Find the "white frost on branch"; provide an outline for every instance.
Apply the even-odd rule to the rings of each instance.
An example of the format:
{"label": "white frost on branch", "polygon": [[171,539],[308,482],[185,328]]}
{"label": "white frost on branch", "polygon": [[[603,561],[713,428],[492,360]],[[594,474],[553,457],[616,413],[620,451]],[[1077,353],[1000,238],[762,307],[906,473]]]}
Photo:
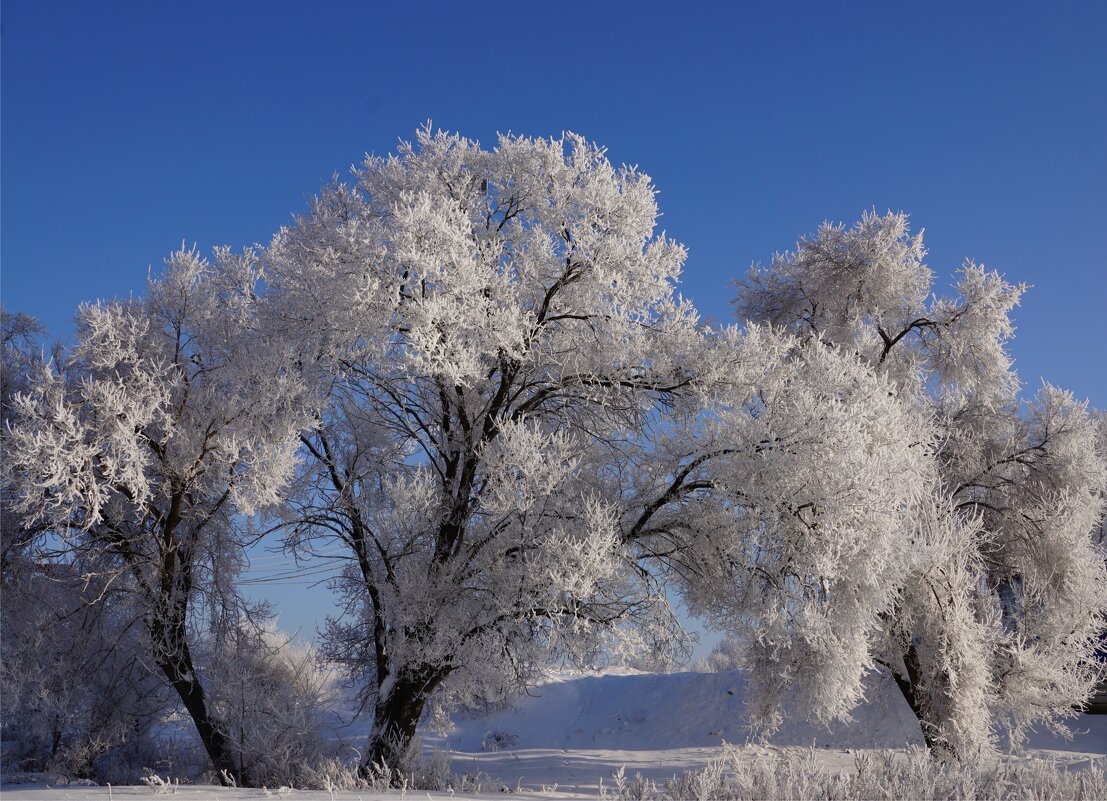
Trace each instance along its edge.
{"label": "white frost on branch", "polygon": [[[676,290],[686,250],[654,229],[659,212],[651,180],[637,169],[612,166],[602,149],[573,134],[549,140],[503,135],[489,152],[470,139],[423,130],[394,156],[366,160],[355,186],[331,184],[296,223],[280,232],[262,256],[272,296],[272,324],[301,338],[301,370],[321,387],[318,425],[304,436],[306,465],[289,528],[294,545],[333,537],[350,549],[351,563],[340,582],[349,612],[328,628],[328,653],[346,663],[374,705],[377,727],[370,759],[389,758],[389,738],[408,738],[429,696],[440,690],[459,700],[494,700],[526,684],[552,659],[594,662],[607,647],[672,659],[684,644],[663,588],[674,579],[697,608],[740,609],[767,644],[782,631],[802,631],[806,654],[835,653],[834,662],[778,675],[803,675],[828,716],[843,712],[857,699],[870,651],[908,565],[905,516],[935,484],[928,423],[913,416],[891,383],[856,356],[773,329],[710,329]],[[766,646],[764,666],[784,666],[780,652]]]}
{"label": "white frost on branch", "polygon": [[[1047,383],[1028,403],[1017,398],[1020,387],[1007,346],[1015,331],[1010,316],[1025,289],[969,261],[962,267],[954,299],[931,297],[933,274],[923,262],[922,236],[909,234],[906,214],[866,215],[851,229],[828,224],[740,282],[736,303],[740,319],[782,326],[809,343],[824,343],[861,359],[871,370],[886,377],[920,432],[915,452],[929,456],[934,481],[911,502],[904,528],[889,530],[869,544],[878,566],[886,543],[894,540],[911,568],[888,588],[894,603],[882,616],[883,642],[862,655],[892,673],[919,715],[930,745],[962,756],[991,748],[999,725],[1011,727],[1016,740],[1029,724],[1059,725],[1090,692],[1100,671],[1094,656],[1107,616],[1107,571],[1095,538],[1102,525],[1107,476],[1104,450],[1096,445],[1096,422],[1087,405]],[[795,672],[839,657],[834,647],[822,647],[792,659]],[[770,643],[773,649],[811,643],[800,627],[789,627]],[[767,644],[756,637],[749,640],[751,653],[760,654]]]}

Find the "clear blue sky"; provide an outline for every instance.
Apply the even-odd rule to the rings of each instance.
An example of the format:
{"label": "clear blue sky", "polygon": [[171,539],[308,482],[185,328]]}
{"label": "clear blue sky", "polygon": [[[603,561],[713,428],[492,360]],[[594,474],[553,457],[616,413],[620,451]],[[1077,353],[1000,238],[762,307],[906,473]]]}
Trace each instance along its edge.
{"label": "clear blue sky", "polygon": [[[1030,388],[1044,377],[1107,407],[1107,248],[1107,2],[970,3],[744,2],[686,4],[641,2],[431,3],[50,2],[46,0],[5,0],[0,12],[2,295],[6,308],[33,313],[64,339],[79,301],[141,292],[146,272],[183,240],[208,247],[265,242],[335,172],[344,173],[367,152],[384,154],[425,120],[491,143],[497,130],[544,135],[572,129],[608,147],[613,161],[638,164],[656,180],[665,229],[691,248],[683,289],[710,318],[729,320],[730,280],[826,219],[852,221],[866,208],[906,210],[927,233],[931,266],[946,277],[968,256],[1034,287],[1017,313],[1016,363]],[[284,613],[296,626],[308,621],[313,603]]]}

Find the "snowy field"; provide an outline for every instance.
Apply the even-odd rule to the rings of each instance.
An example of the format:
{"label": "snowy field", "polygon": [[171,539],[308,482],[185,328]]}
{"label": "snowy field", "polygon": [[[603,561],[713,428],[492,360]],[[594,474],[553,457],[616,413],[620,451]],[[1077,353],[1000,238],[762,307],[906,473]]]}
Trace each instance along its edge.
{"label": "snowy field", "polygon": [[[629,778],[638,774],[659,782],[683,771],[701,769],[721,756],[723,741],[743,746],[740,758],[752,761],[780,755],[787,750],[814,747],[819,764],[831,772],[852,772],[859,752],[905,748],[922,743],[917,723],[895,689],[877,684],[870,691],[870,701],[858,710],[852,723],[829,729],[793,721],[765,743],[749,743],[741,722],[743,684],[740,675],[730,672],[657,675],[626,672],[592,676],[560,677],[542,685],[512,708],[478,719],[460,717],[449,735],[425,734],[426,748],[449,751],[454,774],[486,774],[480,793],[374,792],[334,793],[285,788],[237,789],[181,785],[171,793],[179,799],[238,799],[276,797],[303,799],[442,798],[564,798],[595,797],[612,785],[612,775],[622,767]],[[1075,721],[1075,736],[1070,742],[1047,734],[1034,734],[1023,755],[1002,757],[1005,761],[1023,763],[1046,759],[1073,771],[1107,759],[1107,716],[1084,715]],[[154,787],[116,787],[5,785],[3,799],[104,799],[153,797]],[[342,736],[355,742],[360,736],[361,723],[346,729]],[[498,742],[503,750],[488,751],[491,742]]]}

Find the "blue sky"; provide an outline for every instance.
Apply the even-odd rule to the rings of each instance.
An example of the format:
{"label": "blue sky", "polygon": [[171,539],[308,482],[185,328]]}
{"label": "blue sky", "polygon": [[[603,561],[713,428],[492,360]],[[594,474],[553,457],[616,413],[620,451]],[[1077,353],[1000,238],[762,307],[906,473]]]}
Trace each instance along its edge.
{"label": "blue sky", "polygon": [[[1107,3],[787,3],[548,2],[544,3],[102,3],[5,0],[0,11],[0,188],[0,293],[7,308],[32,313],[65,339],[78,302],[141,291],[147,271],[182,241],[240,246],[265,241],[335,172],[343,174],[367,152],[385,154],[426,120],[491,144],[497,130],[546,136],[570,129],[606,146],[613,161],[638,164],[658,184],[663,228],[690,248],[683,289],[708,317],[729,321],[730,280],[826,220],[854,221],[867,208],[906,210],[927,233],[931,267],[946,278],[967,256],[1034,286],[1017,312],[1018,337],[1012,348],[1024,382],[1033,389],[1043,377],[1107,408],[1107,249]],[[315,602],[289,612],[308,621]]]}

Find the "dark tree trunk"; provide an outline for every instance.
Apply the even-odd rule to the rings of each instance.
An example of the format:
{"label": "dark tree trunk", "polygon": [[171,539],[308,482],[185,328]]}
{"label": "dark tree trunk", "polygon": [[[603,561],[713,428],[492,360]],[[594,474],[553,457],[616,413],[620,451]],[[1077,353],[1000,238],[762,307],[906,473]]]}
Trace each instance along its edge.
{"label": "dark tree trunk", "polygon": [[401,673],[388,691],[382,694],[378,689],[378,698],[374,710],[374,724],[362,770],[364,775],[369,775],[384,766],[393,771],[392,782],[399,785],[402,778],[399,772],[406,768],[404,757],[414,739],[417,727],[428,700],[445,675],[439,671],[427,669],[411,673]]}
{"label": "dark tree trunk", "polygon": [[906,701],[918,720],[925,744],[932,755],[942,759],[947,759],[953,756],[948,746],[939,736],[938,728],[930,718],[924,690],[921,685],[921,674],[918,653],[914,645],[910,645],[904,656],[904,663],[908,676],[903,676],[897,669],[889,668],[891,674]]}
{"label": "dark tree trunk", "polygon": [[230,785],[249,786],[249,778],[236,766],[232,747],[223,724],[210,713],[206,697],[195,668],[185,635],[183,624],[169,625],[155,621],[150,629],[158,648],[157,663],[178,695],[194,723],[202,744],[218,775],[218,779],[225,787]]}
{"label": "dark tree trunk", "polygon": [[[194,723],[202,744],[222,785],[250,786],[250,780],[245,770],[236,765],[235,756],[226,725],[211,713],[206,696],[195,667],[188,641],[187,622],[193,584],[192,546],[203,523],[189,531],[181,531],[182,511],[187,500],[184,488],[176,487],[161,525],[163,551],[149,626],[156,662],[178,695]],[[229,490],[216,505],[216,511],[229,494]]]}

